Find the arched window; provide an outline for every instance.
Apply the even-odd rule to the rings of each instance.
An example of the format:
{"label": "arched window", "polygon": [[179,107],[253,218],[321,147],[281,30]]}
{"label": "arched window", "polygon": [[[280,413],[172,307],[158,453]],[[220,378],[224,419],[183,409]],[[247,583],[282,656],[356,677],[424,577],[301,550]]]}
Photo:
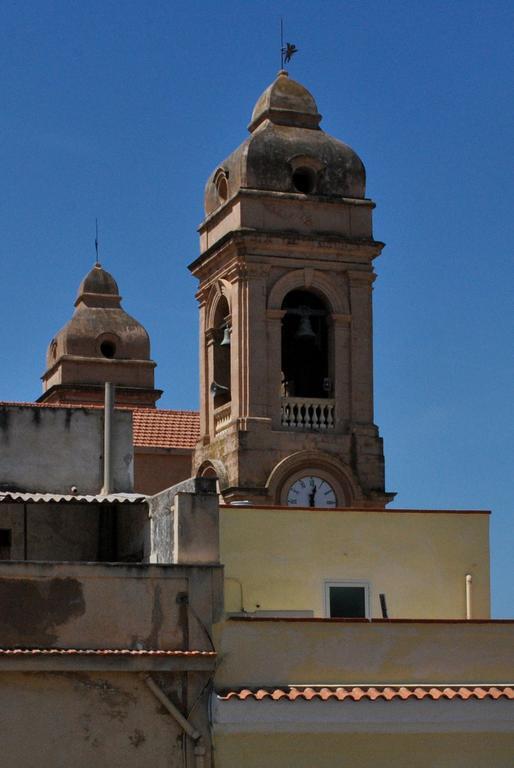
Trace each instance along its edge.
{"label": "arched window", "polygon": [[231,398],[230,390],[231,382],[230,359],[230,317],[229,306],[226,298],[223,295],[218,302],[214,316],[213,381],[211,385],[215,408],[230,402]]}
{"label": "arched window", "polygon": [[281,308],[286,311],[282,321],[282,394],[289,397],[330,398],[332,388],[330,375],[328,311],[324,302],[315,294],[305,290],[293,290],[285,297]]}

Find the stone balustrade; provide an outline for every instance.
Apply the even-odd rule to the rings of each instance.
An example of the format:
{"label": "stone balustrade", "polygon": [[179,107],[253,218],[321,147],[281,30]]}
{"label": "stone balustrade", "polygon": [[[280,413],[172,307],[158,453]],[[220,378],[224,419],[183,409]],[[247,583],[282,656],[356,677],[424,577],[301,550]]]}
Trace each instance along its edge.
{"label": "stone balustrade", "polygon": [[282,397],[281,402],[281,422],[282,426],[292,429],[319,431],[333,429],[335,424],[335,403],[334,399],[318,398],[286,397]]}
{"label": "stone balustrade", "polygon": [[214,422],[215,434],[217,434],[223,430],[228,427],[231,419],[231,402],[223,405],[214,410]]}

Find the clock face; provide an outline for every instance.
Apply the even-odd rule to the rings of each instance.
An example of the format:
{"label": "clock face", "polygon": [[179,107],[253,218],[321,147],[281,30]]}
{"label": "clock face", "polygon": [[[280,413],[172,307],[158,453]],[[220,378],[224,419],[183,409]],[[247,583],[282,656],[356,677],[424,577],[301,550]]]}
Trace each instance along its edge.
{"label": "clock face", "polygon": [[307,475],[296,480],[290,487],[287,494],[287,506],[310,507],[336,507],[336,496],[334,490],[328,481],[313,475]]}

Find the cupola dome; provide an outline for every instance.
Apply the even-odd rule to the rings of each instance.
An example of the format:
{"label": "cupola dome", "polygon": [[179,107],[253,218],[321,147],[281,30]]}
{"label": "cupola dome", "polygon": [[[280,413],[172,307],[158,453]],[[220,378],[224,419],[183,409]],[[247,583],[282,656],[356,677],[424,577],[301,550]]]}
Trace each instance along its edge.
{"label": "cupola dome", "polygon": [[83,294],[102,295],[116,296],[120,300],[118,286],[115,280],[111,274],[102,268],[101,264],[97,262],[94,266],[82,281],[79,287],[77,295],[77,301],[81,298]]}
{"label": "cupola dome", "polygon": [[318,128],[321,116],[318,112],[316,102],[308,90],[301,84],[289,78],[288,74],[285,70],[281,70],[276,79],[263,93],[258,100],[254,108],[249,129],[252,133],[266,118],[276,124],[286,125],[314,129]]}
{"label": "cupola dome", "polygon": [[365,169],[363,163],[352,148],[321,130],[319,126],[321,118],[314,98],[303,85],[289,78],[286,70],[281,70],[274,81],[259,98],[253,111],[249,129],[251,136],[222,163],[218,166],[208,180],[205,192],[205,213],[209,215],[226,204],[242,190],[255,190],[322,197],[365,199]]}
{"label": "cupola dome", "polygon": [[47,369],[43,376],[44,394],[42,400],[56,402],[95,402],[102,399],[102,387],[107,380],[117,385],[117,401],[133,405],[154,405],[161,392],[154,389],[154,372],[155,364],[150,357],[150,339],[144,326],[122,308],[117,281],[97,262],[80,284],[77,295],[74,314],[67,324],[59,331],[49,345],[47,353]]}

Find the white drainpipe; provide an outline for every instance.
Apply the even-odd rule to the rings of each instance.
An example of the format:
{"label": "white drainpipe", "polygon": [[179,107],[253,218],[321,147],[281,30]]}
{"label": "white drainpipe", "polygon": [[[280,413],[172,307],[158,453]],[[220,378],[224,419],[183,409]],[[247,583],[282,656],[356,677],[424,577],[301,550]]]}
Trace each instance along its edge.
{"label": "white drainpipe", "polygon": [[205,747],[201,742],[201,735],[182,714],[155,682],[149,673],[142,675],[144,681],[147,686],[184,731],[195,743],[194,751],[195,761],[195,768],[204,768],[205,764]]}
{"label": "white drainpipe", "polygon": [[466,574],[465,580],[466,602],[466,619],[469,620],[472,618],[472,578],[471,574]]}
{"label": "white drainpipe", "polygon": [[101,493],[105,495],[112,493],[113,489],[112,467],[113,439],[112,441],[115,388],[111,382],[105,382],[105,388],[104,411],[104,470],[103,485]]}

